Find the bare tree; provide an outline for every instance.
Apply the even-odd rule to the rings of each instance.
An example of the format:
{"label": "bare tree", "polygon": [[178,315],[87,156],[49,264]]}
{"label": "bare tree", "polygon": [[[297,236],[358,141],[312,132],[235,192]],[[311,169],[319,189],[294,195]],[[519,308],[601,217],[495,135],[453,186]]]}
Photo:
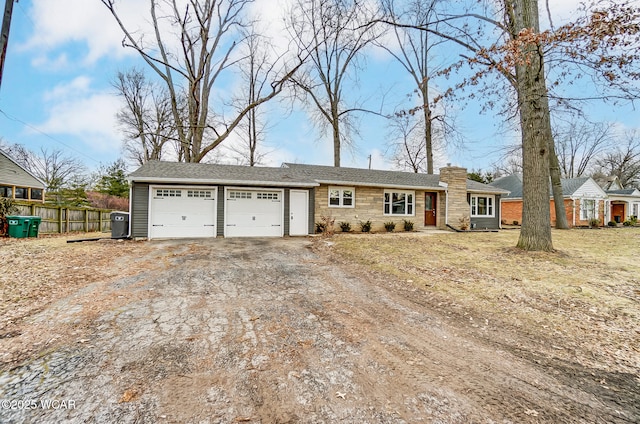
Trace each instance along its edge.
{"label": "bare tree", "polygon": [[54,192],[64,188],[68,188],[73,181],[87,181],[86,168],[82,162],[76,158],[68,155],[62,151],[57,149],[49,149],[42,147],[38,153],[34,152],[19,144],[4,144],[0,143],[0,147],[22,166],[45,183],[48,191]]}
{"label": "bare tree", "polygon": [[177,140],[177,130],[172,111],[170,98],[166,90],[149,81],[142,70],[133,68],[126,72],[119,72],[112,84],[126,105],[116,114],[125,138],[123,148],[129,158],[137,164],[141,165],[151,160],[160,160],[165,152],[166,144]]}
{"label": "bare tree", "polygon": [[606,150],[611,147],[611,143],[613,139],[612,132],[612,125],[605,123],[592,123],[571,121],[567,125],[556,130],[555,141],[558,158],[563,178],[571,178],[580,177],[589,173],[595,165],[595,163]]}
{"label": "bare tree", "polygon": [[[268,39],[257,33],[253,26],[246,33],[241,47],[244,59],[238,63],[238,71],[242,78],[244,89],[241,96],[235,102],[239,113],[246,103],[256,103],[269,89],[269,80],[276,71],[273,65],[274,61],[270,60],[274,50]],[[264,142],[267,125],[266,118],[262,112],[262,108],[258,106],[250,110],[238,126],[236,133],[240,139],[240,144],[228,147],[236,156],[239,163],[253,166],[261,164],[266,154],[259,148]]]}
{"label": "bare tree", "polygon": [[640,188],[640,130],[635,129],[626,132],[624,136],[624,142],[617,144],[614,150],[605,153],[603,157],[597,161],[599,172],[607,176],[617,176],[624,187],[633,187]]}
{"label": "bare tree", "polygon": [[424,137],[423,126],[424,122],[415,115],[407,114],[396,114],[391,119],[391,131],[388,138],[391,142],[388,148],[391,150],[392,160],[395,166],[403,170],[408,170],[415,173],[425,172],[427,168],[427,150],[425,146],[426,142]]}
{"label": "bare tree", "polygon": [[[252,109],[276,96],[282,89],[284,84],[299,67],[299,63],[278,75],[271,83],[269,92],[235,113],[227,120],[224,111],[214,113],[210,110],[212,93],[223,77],[240,58],[234,55],[238,44],[238,38],[248,23],[244,15],[245,9],[252,0],[149,0],[150,12],[150,22],[154,28],[152,37],[137,28],[127,27],[116,7],[116,0],[101,0],[115,19],[124,34],[123,46],[135,49],[147,64],[163,82],[168,92],[183,159],[188,162],[199,162],[226,139]],[[181,114],[180,98],[184,91],[187,114]]]}
{"label": "bare tree", "polygon": [[[589,70],[592,77],[613,91],[600,98],[637,99],[637,84],[622,84],[640,79],[640,74],[637,70],[640,26],[640,10],[626,1],[595,0],[590,7],[585,7],[584,15],[563,27],[540,32],[538,0],[501,0],[497,2],[473,2],[473,7],[480,5],[481,9],[449,13],[440,17],[440,22],[446,23],[446,32],[433,25],[422,29],[451,41],[472,53],[463,60],[475,70],[472,76],[456,86],[476,86],[483,77],[496,71],[508,81],[516,95],[522,145],[524,190],[523,223],[518,246],[526,250],[552,250],[548,201],[548,181],[551,177],[559,227],[565,227],[561,221],[564,215],[559,168],[551,131],[549,98],[554,98],[561,102],[572,100],[552,95],[547,87],[545,57],[551,54],[561,56],[565,63],[575,65],[582,70]],[[561,71],[552,82],[551,87],[557,87],[569,73]],[[448,72],[461,66],[462,62],[446,70]],[[503,93],[498,93],[490,87],[490,92],[505,97]],[[470,21],[475,22],[480,29],[474,29]]]}
{"label": "bare tree", "polygon": [[366,109],[354,104],[350,106],[345,94],[349,78],[357,79],[357,72],[360,65],[359,60],[363,50],[375,39],[376,35],[372,30],[373,12],[366,9],[366,4],[353,0],[298,0],[289,22],[289,31],[301,50],[308,54],[308,60],[303,71],[292,80],[302,93],[301,97],[319,114],[317,122],[322,129],[329,128],[332,136],[334,155],[334,166],[339,167],[341,163],[341,147],[354,143],[351,136],[358,131],[354,125],[353,116],[354,112],[366,112]]}
{"label": "bare tree", "polygon": [[393,25],[392,30],[397,45],[389,45],[385,43],[378,43],[378,45],[387,51],[402,65],[413,80],[420,99],[420,107],[413,109],[409,113],[419,113],[423,120],[421,127],[423,132],[426,166],[426,171],[429,175],[434,173],[434,127],[439,121],[444,122],[445,116],[436,112],[435,107],[436,100],[442,100],[441,96],[434,96],[430,91],[430,81],[440,72],[442,67],[433,60],[433,49],[444,42],[443,38],[437,37],[429,32],[417,29],[418,27],[425,28],[437,21],[436,7],[442,0],[411,0],[407,2],[401,2],[401,7],[396,0],[382,0],[385,14],[389,16],[389,20],[396,23],[400,22],[409,23],[412,27]]}

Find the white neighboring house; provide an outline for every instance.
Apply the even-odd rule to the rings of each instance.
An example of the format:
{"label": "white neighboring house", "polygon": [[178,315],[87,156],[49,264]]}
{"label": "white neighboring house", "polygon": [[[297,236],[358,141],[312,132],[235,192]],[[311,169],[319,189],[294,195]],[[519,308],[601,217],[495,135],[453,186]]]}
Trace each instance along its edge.
{"label": "white neighboring house", "polygon": [[640,190],[633,188],[625,189],[617,177],[613,177],[605,186],[604,189],[607,194],[607,199],[605,203],[605,216],[606,222],[611,222],[622,223],[630,217],[636,217],[640,216]]}

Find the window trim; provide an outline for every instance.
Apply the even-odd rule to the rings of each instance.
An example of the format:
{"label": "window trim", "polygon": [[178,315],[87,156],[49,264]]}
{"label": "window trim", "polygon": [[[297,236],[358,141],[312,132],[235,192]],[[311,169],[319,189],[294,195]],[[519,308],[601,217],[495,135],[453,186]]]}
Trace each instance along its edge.
{"label": "window trim", "polygon": [[[588,221],[592,219],[599,219],[599,208],[598,199],[594,198],[580,198],[580,209],[579,213],[580,221]],[[582,208],[585,206],[585,201],[593,201],[593,211],[594,215],[593,218],[589,218],[588,213],[585,215],[583,215],[583,212],[589,212]]]}
{"label": "window trim", "polygon": [[[483,194],[472,194],[470,197],[470,217],[475,218],[495,218],[496,210],[496,202],[495,195]],[[487,199],[487,212],[491,212],[486,214],[478,214],[478,198],[483,198]],[[475,213],[474,210],[474,205],[475,207]]]}
{"label": "window trim", "polygon": [[[383,216],[415,216],[416,210],[416,196],[415,191],[409,190],[405,190],[385,189],[383,193]],[[407,195],[405,198],[405,210],[408,210],[407,205],[410,205],[412,212],[408,213],[401,214],[393,213],[393,208],[391,204],[394,193],[401,193]],[[385,208],[387,204],[386,199],[386,194],[389,194],[389,213],[385,213]],[[409,196],[411,196],[411,202],[408,201]]]}
{"label": "window trim", "polygon": [[[355,198],[355,187],[337,186],[329,186],[328,189],[327,200],[327,204],[329,208],[355,208],[356,199]],[[331,204],[331,192],[336,190],[339,192],[338,197],[339,201],[338,205]],[[344,193],[346,191],[351,191],[352,195],[351,200],[352,200],[351,205],[344,205],[344,198],[345,200]]]}

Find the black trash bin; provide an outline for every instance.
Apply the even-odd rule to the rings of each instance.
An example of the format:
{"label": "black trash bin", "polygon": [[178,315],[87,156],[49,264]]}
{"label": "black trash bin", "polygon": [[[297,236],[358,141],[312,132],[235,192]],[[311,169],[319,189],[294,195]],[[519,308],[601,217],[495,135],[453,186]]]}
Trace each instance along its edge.
{"label": "black trash bin", "polygon": [[129,234],[129,212],[111,212],[110,216],[111,226],[111,237],[115,239],[120,239],[127,238]]}

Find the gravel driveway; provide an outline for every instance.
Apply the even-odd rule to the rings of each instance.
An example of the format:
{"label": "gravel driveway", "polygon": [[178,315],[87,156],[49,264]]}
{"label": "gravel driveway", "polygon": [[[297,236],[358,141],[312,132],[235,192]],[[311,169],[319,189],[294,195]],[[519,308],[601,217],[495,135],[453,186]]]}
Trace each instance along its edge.
{"label": "gravel driveway", "polygon": [[31,319],[36,323],[78,323],[84,300],[111,293],[117,301],[94,317],[83,332],[40,357],[0,375],[0,399],[15,402],[0,409],[0,422],[189,423],[281,423],[294,422],[401,423],[434,422],[446,423],[495,422],[634,422],[639,406],[624,404],[614,392],[610,399],[597,397],[558,368],[501,349],[499,343],[486,343],[485,335],[500,339],[499,329],[480,319],[465,328],[429,307],[425,294],[369,273],[353,270],[346,264],[335,264],[330,255],[315,251],[311,240],[292,238],[288,239],[227,239],[149,242],[143,258],[128,257],[129,275],[102,285],[89,286],[53,304]]}

